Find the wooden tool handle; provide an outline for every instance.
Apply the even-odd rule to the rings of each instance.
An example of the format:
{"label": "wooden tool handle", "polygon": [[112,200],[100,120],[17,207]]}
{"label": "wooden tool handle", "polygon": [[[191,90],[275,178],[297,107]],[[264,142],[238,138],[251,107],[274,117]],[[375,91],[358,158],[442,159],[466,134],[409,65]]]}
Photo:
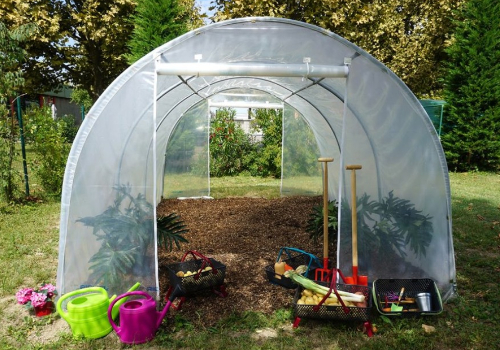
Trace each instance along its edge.
{"label": "wooden tool handle", "polygon": [[318,161],[321,162],[333,162],[334,158],[327,158],[321,157],[323,158],[318,158]]}
{"label": "wooden tool handle", "polygon": [[351,198],[352,210],[351,214],[352,224],[352,251],[353,267],[357,268],[358,264],[358,253],[357,230],[357,209],[356,186],[356,175],[355,171],[363,168],[361,165],[347,165],[345,170],[351,170]]}
{"label": "wooden tool handle", "polygon": [[319,162],[324,162],[324,178],[323,183],[324,181],[323,188],[323,233],[324,243],[323,241],[324,249],[323,258],[328,260],[328,163],[333,161],[333,158],[325,158],[323,157],[318,159]]}

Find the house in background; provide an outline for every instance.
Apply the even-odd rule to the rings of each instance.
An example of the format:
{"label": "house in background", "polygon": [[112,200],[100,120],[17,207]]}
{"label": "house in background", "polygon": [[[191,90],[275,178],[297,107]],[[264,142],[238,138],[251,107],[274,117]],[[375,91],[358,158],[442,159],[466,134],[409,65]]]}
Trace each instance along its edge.
{"label": "house in background", "polygon": [[37,95],[38,100],[37,102],[40,107],[48,105],[50,106],[55,105],[55,112],[58,118],[65,115],[73,115],[76,123],[80,124],[84,117],[83,111],[81,106],[71,101],[71,97],[72,89],[66,86],[65,86],[58,92],[45,92]]}

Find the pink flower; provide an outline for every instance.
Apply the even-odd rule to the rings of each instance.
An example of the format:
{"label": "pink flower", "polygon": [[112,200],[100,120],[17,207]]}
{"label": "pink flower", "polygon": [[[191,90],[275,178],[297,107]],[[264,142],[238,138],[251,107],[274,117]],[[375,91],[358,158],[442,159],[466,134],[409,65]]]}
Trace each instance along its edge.
{"label": "pink flower", "polygon": [[16,297],[19,304],[26,304],[29,300],[30,302],[30,298],[33,292],[33,289],[29,288],[23,288],[16,293]]}
{"label": "pink flower", "polygon": [[30,300],[33,307],[43,306],[44,305],[47,298],[47,297],[45,294],[41,293],[36,293],[36,292],[31,294]]}
{"label": "pink flower", "polygon": [[39,289],[42,290],[46,290],[48,294],[49,293],[53,293],[56,289],[56,287],[49,283],[50,284],[46,284]]}

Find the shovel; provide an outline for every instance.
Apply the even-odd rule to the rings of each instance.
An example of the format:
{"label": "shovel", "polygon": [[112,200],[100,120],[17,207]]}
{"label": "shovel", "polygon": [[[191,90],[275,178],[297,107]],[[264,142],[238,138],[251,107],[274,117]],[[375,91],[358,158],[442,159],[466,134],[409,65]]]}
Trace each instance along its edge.
{"label": "shovel", "polygon": [[323,268],[317,268],[315,274],[315,280],[325,281],[329,281],[332,270],[328,268],[328,229],[328,166],[327,162],[333,162],[333,158],[319,158],[318,161],[324,163],[323,196],[323,231],[324,245],[323,264]]}
{"label": "shovel", "polygon": [[362,165],[347,165],[345,170],[351,170],[351,194],[352,210],[351,214],[352,222],[352,258],[353,262],[352,271],[352,277],[345,277],[348,284],[362,285],[367,286],[368,284],[368,276],[358,276],[358,255],[357,232],[357,209],[356,186],[356,170],[362,169]]}

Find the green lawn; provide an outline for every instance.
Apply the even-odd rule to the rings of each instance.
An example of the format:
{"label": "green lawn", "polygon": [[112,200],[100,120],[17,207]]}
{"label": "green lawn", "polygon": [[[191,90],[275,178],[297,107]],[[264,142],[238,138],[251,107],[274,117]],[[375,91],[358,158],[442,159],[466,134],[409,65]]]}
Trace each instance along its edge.
{"label": "green lawn", "polygon": [[[358,324],[347,324],[340,322],[320,322],[304,319],[295,331],[290,328],[292,317],[291,310],[278,310],[270,317],[250,312],[243,312],[221,322],[215,327],[196,329],[181,317],[176,317],[175,323],[164,325],[152,342],[133,347],[139,349],[157,349],[164,348],[187,349],[390,349],[496,349],[500,343],[500,333],[496,327],[500,322],[500,299],[498,290],[500,280],[500,175],[485,173],[451,174],[454,243],[459,296],[445,305],[443,313],[437,316],[413,318],[392,318],[382,317],[374,313],[373,322],[377,325],[378,333],[371,339],[362,333]],[[0,203],[0,294],[2,325],[0,329],[0,349],[98,349],[127,348],[116,341],[116,337],[107,337],[95,340],[74,340],[68,332],[59,334],[56,328],[60,321],[57,315],[36,319],[26,316],[15,302],[13,296],[19,287],[47,281],[54,282],[57,262],[59,203],[51,202],[41,202],[28,205],[10,207]],[[213,197],[236,196],[255,196],[274,197],[279,191],[279,182],[242,177],[238,178],[212,179],[212,193]],[[276,331],[276,336],[259,338],[264,327]],[[433,326],[435,331],[428,333],[424,330],[423,325]],[[234,192],[227,192],[230,187],[235,187]],[[237,180],[241,182],[236,185],[233,181]]]}

